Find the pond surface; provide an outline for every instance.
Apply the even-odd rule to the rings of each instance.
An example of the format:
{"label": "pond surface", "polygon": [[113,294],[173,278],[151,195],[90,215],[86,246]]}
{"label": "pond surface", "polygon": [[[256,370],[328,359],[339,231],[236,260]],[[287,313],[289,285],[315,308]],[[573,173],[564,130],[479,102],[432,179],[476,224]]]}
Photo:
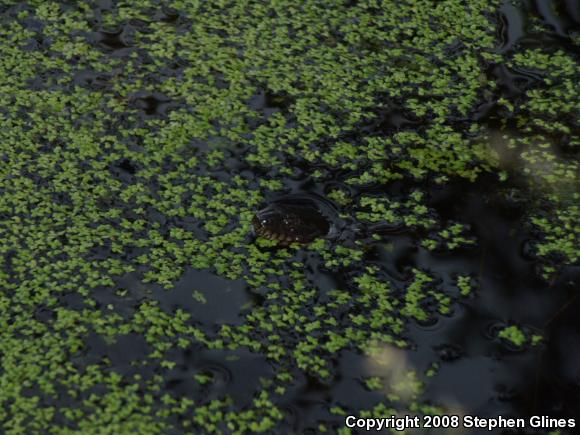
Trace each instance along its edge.
{"label": "pond surface", "polygon": [[[82,2],[4,1],[0,6],[0,287],[1,321],[0,418],[3,433],[162,433],[365,433],[346,426],[346,416],[365,418],[446,415],[525,419],[525,427],[501,433],[576,433],[571,421],[580,415],[579,229],[578,150],[580,143],[580,4],[574,0],[462,1],[233,1],[213,2],[142,0],[125,4],[103,0]],[[461,426],[455,429],[409,430],[405,433],[500,433]],[[559,428],[552,419],[532,426],[533,415],[565,420]],[[283,217],[260,228],[269,211]]]}

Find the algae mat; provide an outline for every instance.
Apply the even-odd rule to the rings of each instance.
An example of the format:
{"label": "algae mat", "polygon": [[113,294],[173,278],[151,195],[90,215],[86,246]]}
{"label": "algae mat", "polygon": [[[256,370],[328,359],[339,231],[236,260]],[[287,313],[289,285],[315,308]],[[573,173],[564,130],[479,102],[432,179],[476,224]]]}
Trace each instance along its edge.
{"label": "algae mat", "polygon": [[[411,0],[392,1],[106,1],[0,1],[0,419],[3,434],[357,433],[357,424],[384,424],[404,415],[448,429],[406,428],[405,433],[489,433],[488,428],[470,428],[470,415],[492,425],[491,417],[523,419],[526,433],[572,433],[580,402],[580,325],[578,321],[578,163],[580,96],[580,12],[576,1]],[[284,247],[255,235],[251,223],[257,209],[287,194],[316,195],[333,204],[340,216],[340,237]]]}

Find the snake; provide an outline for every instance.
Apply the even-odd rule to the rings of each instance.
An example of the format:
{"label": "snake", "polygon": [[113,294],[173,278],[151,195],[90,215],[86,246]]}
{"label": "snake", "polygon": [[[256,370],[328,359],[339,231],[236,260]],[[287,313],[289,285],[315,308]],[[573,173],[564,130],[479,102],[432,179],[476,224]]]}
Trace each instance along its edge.
{"label": "snake", "polygon": [[291,194],[278,197],[267,203],[265,207],[257,211],[252,220],[255,235],[277,242],[281,246],[288,246],[294,243],[305,245],[310,243],[319,238],[324,238],[332,241],[339,242],[351,239],[360,239],[373,234],[381,234],[386,235],[404,233],[404,226],[402,222],[396,223],[378,223],[372,224],[354,221],[346,216],[342,216],[333,202],[319,195],[313,193]]}

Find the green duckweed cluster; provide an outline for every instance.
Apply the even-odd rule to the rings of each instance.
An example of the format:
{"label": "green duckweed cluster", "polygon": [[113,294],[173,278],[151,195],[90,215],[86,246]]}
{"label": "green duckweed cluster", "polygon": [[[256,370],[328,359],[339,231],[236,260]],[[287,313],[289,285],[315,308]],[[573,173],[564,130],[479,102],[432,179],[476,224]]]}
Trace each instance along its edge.
{"label": "green duckweed cluster", "polygon": [[[0,19],[0,296],[0,419],[3,433],[98,434],[239,433],[275,431],[288,421],[284,405],[300,378],[332,383],[338,354],[350,352],[372,362],[386,349],[399,352],[412,346],[405,334],[408,324],[448,315],[457,301],[471,294],[476,281],[468,275],[457,276],[458,293],[445,290],[432,271],[414,268],[405,284],[395,287],[379,266],[367,264],[370,238],[343,244],[321,239],[310,245],[281,248],[251,234],[251,218],[266,197],[282,190],[308,166],[316,183],[326,183],[341,172],[345,185],[328,195],[360,223],[397,225],[420,232],[416,244],[432,251],[468,248],[478,243],[466,222],[444,221],[428,203],[427,194],[419,187],[400,200],[368,192],[354,199],[348,189],[384,186],[400,180],[444,186],[451,179],[477,180],[483,175],[524,174],[536,199],[526,222],[537,231],[535,250],[547,277],[578,261],[577,164],[560,152],[558,146],[578,147],[579,62],[567,53],[528,49],[513,55],[499,55],[495,14],[499,1],[399,1],[173,1],[99,2],[30,1],[2,1]],[[194,268],[244,283],[257,299],[240,310],[241,322],[203,324],[184,308],[166,309],[161,295],[168,294],[185,271]],[[243,406],[222,388],[217,377],[201,369],[184,373],[191,385],[186,395],[167,387],[181,365],[178,355],[194,352],[221,352],[235,360],[239,351],[257,355],[271,371],[258,376]],[[518,163],[506,169],[500,151],[489,146],[489,127],[472,120],[482,101],[497,96],[497,82],[486,72],[491,62],[534,71],[543,82],[515,100],[497,99],[506,112],[506,149],[519,151]],[[373,408],[355,410],[362,416],[387,416],[401,412],[440,413],[443,409],[424,402],[420,393],[435,371],[420,373],[405,365],[396,380],[375,375],[360,380],[361,388],[376,395]],[[347,273],[345,284],[321,291],[308,272],[307,264],[316,264],[326,273]],[[317,430],[344,432],[341,403],[330,403],[322,412]],[[410,121],[394,131],[382,126],[397,112]],[[518,344],[523,340],[517,330],[507,328],[499,335]],[[203,289],[193,284],[191,300],[203,304]],[[134,277],[133,288],[119,284],[126,277]],[[385,240],[377,236],[371,242],[380,247]]]}
{"label": "green duckweed cluster", "polygon": [[576,60],[561,50],[547,53],[539,49],[531,49],[514,55],[507,63],[511,67],[541,75],[544,86],[530,90],[516,102],[499,101],[507,108],[509,123],[515,123],[518,129],[504,136],[508,149],[518,149],[521,160],[516,164],[528,178],[537,195],[539,204],[528,221],[541,232],[536,249],[537,255],[547,261],[542,270],[546,278],[553,276],[562,266],[577,264],[579,259],[580,211],[578,204],[580,195],[578,188],[578,161],[566,156],[576,152],[580,144],[580,124],[577,114],[580,109],[578,78],[580,74],[580,66]]}
{"label": "green duckweed cluster", "polygon": [[537,334],[532,334],[519,328],[515,325],[511,325],[504,328],[499,331],[498,337],[505,340],[512,345],[518,348],[522,348],[525,344],[538,345],[543,339],[541,335]]}

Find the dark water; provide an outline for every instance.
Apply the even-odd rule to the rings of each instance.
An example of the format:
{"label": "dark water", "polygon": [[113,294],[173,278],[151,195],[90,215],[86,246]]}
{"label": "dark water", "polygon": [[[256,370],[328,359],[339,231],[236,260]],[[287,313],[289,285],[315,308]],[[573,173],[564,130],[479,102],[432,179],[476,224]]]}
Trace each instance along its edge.
{"label": "dark water", "polygon": [[[580,299],[577,295],[579,270],[570,266],[549,283],[538,277],[538,261],[532,253],[530,231],[522,225],[526,210],[521,186],[514,184],[510,193],[505,186],[484,177],[478,183],[459,182],[440,187],[426,184],[419,186],[428,193],[430,204],[443,219],[469,223],[479,242],[478,248],[452,253],[434,253],[415,247],[413,234],[390,235],[389,246],[377,242],[369,262],[386,271],[394,287],[405,285],[412,266],[435,272],[444,286],[450,286],[458,273],[475,276],[478,287],[474,296],[453,306],[452,312],[427,325],[409,324],[407,334],[413,349],[404,352],[403,358],[419,372],[426,371],[434,361],[440,364],[439,374],[427,383],[423,400],[480,417],[545,415],[567,418],[580,415]],[[365,389],[361,379],[373,374],[385,374],[376,368],[369,368],[368,359],[353,351],[343,351],[335,357],[335,378],[325,383],[294,371],[295,380],[277,404],[286,414],[282,429],[299,433],[314,432],[319,423],[326,422],[331,426],[341,419],[327,413],[334,405],[354,410],[372,408],[383,396]],[[199,347],[176,352],[173,356],[178,365],[168,373],[166,386],[174,395],[206,400],[229,394],[240,407],[250,404],[261,378],[270,377],[274,369],[266,359],[246,351],[211,351]],[[252,304],[260,304],[260,297],[250,293],[242,281],[228,281],[203,271],[189,270],[170,292],[159,288],[142,297],[153,297],[167,313],[179,308],[190,313],[202,325],[239,324]],[[515,3],[505,2],[499,13],[500,53],[517,52],[519,48],[549,45],[567,50],[574,49],[568,38],[580,32],[580,3],[574,0],[555,2],[538,0]],[[499,85],[497,95],[513,99],[538,83],[532,72],[509,70],[506,66],[491,65],[488,72]],[[105,353],[117,369],[122,369],[128,361],[126,353],[145,356],[149,351],[145,342],[136,335],[112,346],[91,342],[91,357],[97,360]],[[311,168],[297,164],[295,177],[285,183],[293,193],[311,192],[323,195],[331,187],[342,186],[356,195],[362,193],[342,184],[338,172],[336,180],[323,184],[314,183],[307,175]],[[321,293],[339,285],[348,286],[348,278],[341,274],[322,271],[319,264],[306,259],[307,276]],[[120,56],[131,47],[131,28],[95,32],[95,41]],[[162,94],[134,95],[133,105],[143,110],[145,116],[163,116],[175,103]],[[514,323],[529,334],[540,334],[545,338],[539,346],[518,348],[497,336],[499,330]],[[375,124],[363,126],[364,132],[394,130],[418,123],[400,113],[384,113]],[[252,105],[266,114],[285,109],[282,97],[263,94],[253,98]],[[529,28],[529,16],[535,16],[554,29],[548,37],[538,38]],[[489,101],[476,116],[480,122],[496,123],[494,101]],[[77,79],[86,86],[99,88],[108,78],[80,74]],[[234,152],[230,161],[234,169],[252,178],[261,174],[251,174]],[[191,380],[198,373],[210,374],[214,380],[206,390]],[[381,194],[396,196],[407,188],[404,183],[395,183]],[[139,293],[137,279],[129,276],[118,285]],[[119,177],[129,177],[134,170],[128,162],[119,162]],[[208,301],[204,306],[191,298],[192,289],[198,289]],[[103,305],[113,301],[103,296]],[[169,14],[163,19],[176,19]]]}
{"label": "dark water", "polygon": [[[412,235],[402,234],[389,236],[390,247],[378,242],[369,263],[382,266],[394,288],[408,284],[408,272],[413,266],[435,273],[445,287],[450,286],[458,273],[475,276],[479,286],[473,296],[453,306],[452,312],[429,324],[410,324],[405,334],[412,344],[411,350],[402,353],[405,362],[419,372],[426,371],[433,362],[440,363],[440,371],[426,385],[423,400],[481,417],[546,415],[565,418],[580,415],[580,322],[577,315],[580,305],[577,292],[579,272],[577,268],[569,268],[549,283],[537,274],[537,259],[529,252],[530,232],[520,224],[525,212],[513,198],[497,195],[490,179],[474,185],[465,181],[429,190],[432,205],[441,215],[470,224],[480,243],[477,248],[453,253],[433,253],[415,246]],[[230,395],[240,407],[249,405],[262,378],[269,378],[275,369],[267,359],[247,351],[206,350],[200,347],[171,352],[170,358],[178,364],[166,374],[166,387],[176,395],[202,400]],[[384,374],[380,368],[369,366],[368,358],[353,351],[342,351],[334,360],[335,376],[328,383],[308,377],[297,370],[293,373],[296,379],[277,405],[287,414],[283,427],[298,433],[314,428],[321,422],[336,424],[337,417],[328,414],[328,409],[337,406],[355,410],[372,408],[383,396],[366,390],[361,381],[370,375]],[[260,304],[259,297],[249,291],[243,280],[229,281],[204,271],[188,270],[171,291],[149,285],[150,292],[141,294],[137,277],[129,276],[119,282],[120,287],[130,289],[132,296],[124,309],[130,315],[135,298],[155,298],[166,312],[181,309],[192,314],[197,323],[211,330],[211,324],[242,324],[244,315],[255,304]],[[150,350],[144,339],[134,334],[109,346],[95,336],[85,363],[97,362],[106,354],[118,371],[152,376],[146,369],[127,365],[138,355],[146,356]],[[317,260],[305,259],[308,277],[321,293],[333,288],[348,286],[348,276],[321,271]],[[540,334],[545,338],[543,344],[519,348],[497,336],[500,329],[513,323],[529,334]],[[202,388],[191,378],[196,374],[208,374],[214,381],[206,388]],[[118,307],[124,303],[107,291],[102,293],[102,305],[113,302]],[[199,303],[191,297],[193,289],[204,295],[206,304]]]}
{"label": "dark water", "polygon": [[[577,48],[571,43],[570,39],[580,34],[580,4],[574,0],[520,0],[511,2],[505,1],[500,9],[500,30],[502,43],[498,49],[502,53],[518,50],[523,47],[536,47],[550,45],[556,46],[561,49],[569,50],[573,53],[577,53]],[[530,17],[537,18],[551,29],[552,33],[548,35],[542,35],[541,39],[531,28]]]}
{"label": "dark water", "polygon": [[[472,275],[478,284],[475,295],[451,306],[453,312],[428,324],[409,323],[406,335],[413,347],[400,356],[420,373],[426,371],[434,361],[440,363],[440,371],[427,384],[423,400],[482,417],[546,415],[567,418],[580,415],[580,324],[579,269],[572,267],[565,269],[549,283],[538,276],[538,259],[533,256],[531,230],[522,225],[526,212],[525,189],[515,182],[507,193],[505,185],[483,176],[476,184],[458,180],[442,187],[425,183],[418,186],[428,194],[429,203],[444,220],[468,223],[479,242],[477,247],[452,253],[434,253],[416,246],[414,233],[388,235],[388,243],[374,242],[367,262],[384,270],[395,289],[408,283],[408,272],[414,267],[434,272],[444,287],[450,287],[458,273]],[[251,292],[244,280],[232,281],[220,278],[207,271],[188,270],[170,292],[154,285],[142,286],[136,273],[117,279],[117,288],[127,290],[129,297],[121,298],[106,290],[94,296],[101,306],[113,303],[121,313],[131,315],[136,301],[154,299],[168,313],[181,309],[191,314],[198,324],[212,332],[213,325],[240,324],[251,307],[261,302],[261,296]],[[277,404],[287,415],[280,430],[314,434],[319,423],[342,426],[342,420],[327,411],[335,405],[354,410],[371,408],[383,398],[382,394],[370,392],[363,386],[362,379],[381,370],[369,366],[368,358],[353,351],[343,351],[336,356],[334,378],[327,382],[308,377],[298,370],[294,371],[295,380]],[[230,395],[239,407],[250,405],[261,378],[271,378],[276,368],[266,358],[244,350],[207,350],[200,346],[172,352],[171,357],[178,364],[166,374],[166,388],[175,395],[203,401]],[[501,53],[517,52],[519,48],[549,45],[571,51],[575,48],[569,39],[580,33],[580,3],[576,0],[556,1],[531,0],[515,4],[505,2],[498,17],[501,44],[497,50]],[[86,353],[78,357],[82,364],[96,363],[106,356],[117,371],[124,374],[141,373],[145,380],[156,375],[152,367],[129,364],[152,351],[147,342],[136,333],[109,344],[94,334]],[[509,70],[506,66],[490,65],[488,74],[499,83],[498,97],[513,99],[538,83],[533,72]],[[366,192],[342,184],[340,172],[331,182],[315,183],[307,174],[314,169],[297,162],[294,178],[285,181],[291,193],[309,192],[323,195],[333,186],[348,189],[356,196]],[[124,57],[133,51],[131,25],[124,28],[95,31],[90,40],[115,56]],[[321,293],[338,286],[348,288],[351,271],[327,272],[314,259],[305,259],[308,277]],[[181,104],[160,93],[134,94],[129,105],[142,111],[144,118],[163,116]],[[530,334],[541,334],[545,339],[539,346],[518,348],[497,336],[499,330],[514,323]],[[384,113],[378,123],[362,126],[361,131],[366,134],[416,125],[417,121],[399,113]],[[252,104],[266,115],[285,109],[283,97],[264,94],[253,97]],[[75,76],[76,84],[96,90],[107,86],[110,79],[106,74],[80,71]],[[232,150],[229,162],[231,168],[249,179],[257,179],[261,176],[241,161],[244,150]],[[110,172],[121,181],[129,181],[137,169],[132,161],[122,160]],[[489,100],[476,115],[479,123],[497,124],[494,100]],[[549,36],[538,39],[528,26],[529,16],[538,18],[553,30]],[[414,186],[398,181],[379,193],[396,197]],[[205,388],[192,380],[195,374],[210,375],[214,381]],[[62,299],[63,306],[82,308],[82,302],[71,296]],[[159,20],[179,20],[176,14],[169,10],[159,14]],[[207,301],[203,305],[191,297],[195,289]],[[195,226],[182,219],[178,224],[194,232]],[[151,216],[163,225],[168,224],[163,216]],[[39,308],[39,318],[52,315]],[[166,76],[174,74],[172,66],[167,66]]]}

